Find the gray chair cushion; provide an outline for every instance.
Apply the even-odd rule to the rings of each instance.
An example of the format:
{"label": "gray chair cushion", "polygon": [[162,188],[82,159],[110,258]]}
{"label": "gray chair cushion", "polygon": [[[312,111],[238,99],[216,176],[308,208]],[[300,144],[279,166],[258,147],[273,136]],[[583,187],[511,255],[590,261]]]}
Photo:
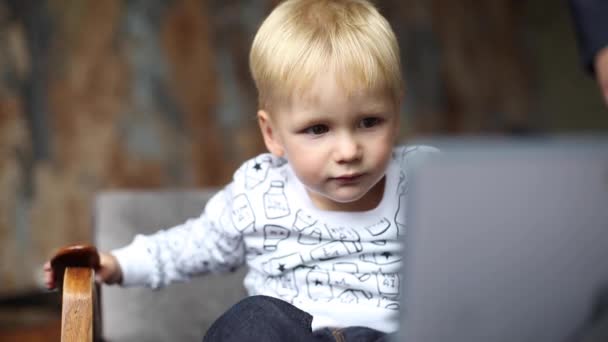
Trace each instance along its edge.
{"label": "gray chair cushion", "polygon": [[[235,273],[222,275],[210,275],[196,278],[187,283],[173,284],[161,290],[153,290],[145,288],[123,288],[116,286],[104,286],[101,292],[101,302],[104,339],[110,341],[200,341],[213,321],[227,309],[246,295],[242,281],[246,271],[244,267]],[[199,216],[206,202],[215,191],[146,191],[104,192],[97,196],[94,211],[94,221],[96,244],[99,250],[106,251],[129,244],[137,233],[150,234],[160,229],[173,226],[182,222],[187,218]]]}

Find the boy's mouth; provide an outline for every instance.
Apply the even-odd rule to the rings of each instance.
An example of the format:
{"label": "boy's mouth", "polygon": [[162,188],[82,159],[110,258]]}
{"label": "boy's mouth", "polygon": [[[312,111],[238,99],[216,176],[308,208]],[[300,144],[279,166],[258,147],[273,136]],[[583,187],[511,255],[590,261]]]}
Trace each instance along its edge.
{"label": "boy's mouth", "polygon": [[342,175],[337,177],[333,177],[332,179],[340,182],[347,183],[355,182],[362,178],[364,174],[362,173],[354,173],[356,174],[352,174]]}

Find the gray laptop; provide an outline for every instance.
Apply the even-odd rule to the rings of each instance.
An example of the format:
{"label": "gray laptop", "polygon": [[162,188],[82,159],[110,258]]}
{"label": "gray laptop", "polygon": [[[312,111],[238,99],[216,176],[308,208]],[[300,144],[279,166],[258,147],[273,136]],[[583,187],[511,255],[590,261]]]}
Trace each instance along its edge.
{"label": "gray laptop", "polygon": [[448,140],[429,142],[442,150],[441,154],[421,167],[411,180],[404,256],[399,340],[421,342],[449,341],[464,342],[484,341],[511,342],[608,341],[608,140],[600,138],[540,138],[517,141],[476,139],[471,141]]}

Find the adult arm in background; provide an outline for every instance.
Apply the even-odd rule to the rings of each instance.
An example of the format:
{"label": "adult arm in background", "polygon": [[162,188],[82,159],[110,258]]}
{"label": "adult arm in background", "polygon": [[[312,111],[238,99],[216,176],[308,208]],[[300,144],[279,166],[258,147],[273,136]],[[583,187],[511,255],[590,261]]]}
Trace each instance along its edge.
{"label": "adult arm in background", "polygon": [[608,0],[569,0],[569,3],[577,34],[580,52],[586,70],[594,76],[597,81],[606,104],[608,107]]}

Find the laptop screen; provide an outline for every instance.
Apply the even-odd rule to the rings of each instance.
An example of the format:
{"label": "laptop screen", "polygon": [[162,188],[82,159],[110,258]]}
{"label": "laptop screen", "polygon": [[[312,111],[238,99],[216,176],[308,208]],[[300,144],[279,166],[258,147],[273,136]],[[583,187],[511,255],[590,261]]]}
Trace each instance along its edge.
{"label": "laptop screen", "polygon": [[467,142],[443,141],[427,143],[442,149],[440,156],[420,167],[411,183],[405,239],[399,341],[570,341],[591,334],[608,288],[608,141],[600,139],[566,139],[518,141],[479,139]]}

